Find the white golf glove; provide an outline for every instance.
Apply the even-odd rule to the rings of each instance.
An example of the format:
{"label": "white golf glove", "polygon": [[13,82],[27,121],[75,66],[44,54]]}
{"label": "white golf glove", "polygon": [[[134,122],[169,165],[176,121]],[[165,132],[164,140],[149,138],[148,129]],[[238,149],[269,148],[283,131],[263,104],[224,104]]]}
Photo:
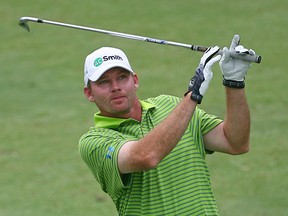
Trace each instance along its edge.
{"label": "white golf glove", "polygon": [[213,76],[213,74],[212,69],[211,71],[212,66],[215,62],[220,60],[221,56],[219,55],[213,58],[214,55],[218,52],[220,48],[217,46],[213,47],[211,47],[205,51],[204,55],[201,58],[198,68],[196,69],[194,77],[190,80],[188,87],[188,91],[185,95],[189,92],[192,91],[191,98],[192,100],[197,102],[200,104],[204,95],[207,90],[209,86],[209,84]]}
{"label": "white golf glove", "polygon": [[239,45],[240,38],[239,35],[234,35],[234,36],[231,43],[230,49],[226,47],[223,48],[223,54],[221,59],[219,63],[223,76],[223,84],[228,87],[235,88],[244,88],[245,86],[244,80],[248,70],[251,64],[251,62],[234,58],[230,57],[230,55],[229,50],[232,51],[236,52],[242,55],[256,54],[253,50],[249,50],[245,48],[241,45]]}

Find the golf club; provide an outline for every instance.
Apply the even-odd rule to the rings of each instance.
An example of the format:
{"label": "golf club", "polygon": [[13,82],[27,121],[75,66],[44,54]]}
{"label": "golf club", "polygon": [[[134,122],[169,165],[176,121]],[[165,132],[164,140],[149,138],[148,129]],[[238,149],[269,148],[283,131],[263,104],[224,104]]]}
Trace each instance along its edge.
{"label": "golf club", "polygon": [[[196,51],[204,52],[209,48],[204,46],[193,45],[164,40],[152,38],[141,36],[130,34],[123,33],[112,31],[105,30],[82,26],[70,24],[59,22],[52,21],[31,17],[21,17],[19,21],[19,25],[28,31],[30,31],[29,24],[28,26],[28,21],[39,23],[49,24],[54,25],[83,30],[106,34],[113,36],[142,41],[159,44],[175,46],[187,48]],[[254,54],[244,53],[240,53],[229,51],[231,56],[234,58],[236,58],[252,62],[259,63],[261,62],[261,56]],[[220,49],[217,54],[223,55],[223,50]]]}

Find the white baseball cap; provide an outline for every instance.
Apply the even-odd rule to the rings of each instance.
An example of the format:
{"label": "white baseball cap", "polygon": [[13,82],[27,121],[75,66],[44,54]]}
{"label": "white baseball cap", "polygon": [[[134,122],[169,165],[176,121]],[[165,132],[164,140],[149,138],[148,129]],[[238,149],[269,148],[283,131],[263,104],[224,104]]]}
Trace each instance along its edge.
{"label": "white baseball cap", "polygon": [[85,61],[84,70],[84,82],[85,86],[87,86],[89,80],[93,81],[97,81],[106,71],[114,67],[119,67],[123,68],[132,73],[134,73],[130,65],[127,57],[123,51],[119,49],[110,47],[103,47],[96,50],[92,53],[87,56]]}

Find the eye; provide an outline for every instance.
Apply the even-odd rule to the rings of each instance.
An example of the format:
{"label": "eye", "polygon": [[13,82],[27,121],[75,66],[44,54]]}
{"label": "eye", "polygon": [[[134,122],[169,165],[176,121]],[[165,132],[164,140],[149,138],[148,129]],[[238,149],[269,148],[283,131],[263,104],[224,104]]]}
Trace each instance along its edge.
{"label": "eye", "polygon": [[129,75],[127,75],[126,73],[124,74],[119,75],[118,80],[122,80],[127,79]]}
{"label": "eye", "polygon": [[119,75],[119,80],[122,80],[126,78],[126,76],[125,75],[121,75],[120,77]]}
{"label": "eye", "polygon": [[108,83],[109,81],[105,79],[101,79],[103,80],[98,80],[97,83],[99,85],[104,85]]}

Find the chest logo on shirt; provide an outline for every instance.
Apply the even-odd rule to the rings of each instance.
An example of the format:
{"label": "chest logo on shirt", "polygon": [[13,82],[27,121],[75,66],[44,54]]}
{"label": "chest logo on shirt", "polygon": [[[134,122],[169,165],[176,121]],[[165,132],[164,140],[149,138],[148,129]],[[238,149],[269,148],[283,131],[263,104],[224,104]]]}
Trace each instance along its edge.
{"label": "chest logo on shirt", "polygon": [[108,149],[108,153],[107,151],[106,158],[108,159],[112,159],[112,153],[113,153],[115,149],[113,147],[109,146]]}

